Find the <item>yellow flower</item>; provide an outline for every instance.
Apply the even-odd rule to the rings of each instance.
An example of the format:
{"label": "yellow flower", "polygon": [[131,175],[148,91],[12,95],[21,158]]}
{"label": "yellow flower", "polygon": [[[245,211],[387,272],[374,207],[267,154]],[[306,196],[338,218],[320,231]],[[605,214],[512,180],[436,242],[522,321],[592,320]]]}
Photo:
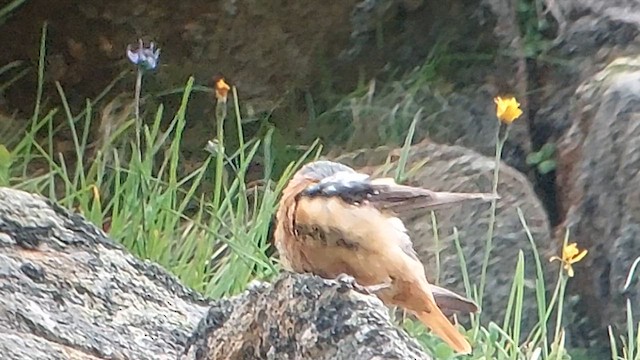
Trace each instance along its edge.
{"label": "yellow flower", "polygon": [[551,257],[550,260],[551,261],[557,260],[563,263],[563,266],[567,273],[569,277],[574,277],[574,271],[572,265],[580,261],[587,255],[588,251],[585,249],[581,251],[577,248],[577,243],[572,243],[567,245],[563,249],[562,254],[562,258],[555,256]]}
{"label": "yellow flower", "polygon": [[504,98],[500,97],[495,97],[494,101],[496,105],[496,114],[499,120],[505,124],[509,125],[515,120],[522,115],[523,111],[519,108],[521,104],[513,97]]}

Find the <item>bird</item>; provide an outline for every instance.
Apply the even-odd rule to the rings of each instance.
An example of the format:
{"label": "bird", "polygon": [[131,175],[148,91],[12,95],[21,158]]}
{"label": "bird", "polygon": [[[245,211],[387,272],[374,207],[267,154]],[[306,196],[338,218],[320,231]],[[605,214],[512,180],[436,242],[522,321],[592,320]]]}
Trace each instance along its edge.
{"label": "bird", "polygon": [[378,297],[384,304],[402,308],[413,314],[426,326],[458,353],[471,354],[471,345],[448,319],[442,311],[471,313],[481,311],[475,302],[444,288],[429,283],[426,277],[424,266],[418,257],[404,223],[399,217],[413,212],[437,209],[474,200],[488,201],[499,196],[488,193],[469,193],[437,192],[422,188],[398,184],[391,178],[373,178],[341,163],[325,160],[316,160],[303,166],[290,178],[281,195],[275,217],[274,243],[279,255],[282,268],[288,272],[312,274],[322,278],[340,281],[350,279],[355,287]]}

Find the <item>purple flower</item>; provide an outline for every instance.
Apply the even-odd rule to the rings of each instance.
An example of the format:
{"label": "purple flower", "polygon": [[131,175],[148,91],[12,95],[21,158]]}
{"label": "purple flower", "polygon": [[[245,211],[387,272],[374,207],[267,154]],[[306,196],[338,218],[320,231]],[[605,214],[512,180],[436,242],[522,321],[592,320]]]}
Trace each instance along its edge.
{"label": "purple flower", "polygon": [[131,45],[127,45],[127,56],[132,63],[140,67],[145,70],[151,70],[155,69],[159,61],[160,49],[155,49],[155,45],[152,41],[147,49],[144,47],[142,39],[139,39],[138,49],[132,49]]}

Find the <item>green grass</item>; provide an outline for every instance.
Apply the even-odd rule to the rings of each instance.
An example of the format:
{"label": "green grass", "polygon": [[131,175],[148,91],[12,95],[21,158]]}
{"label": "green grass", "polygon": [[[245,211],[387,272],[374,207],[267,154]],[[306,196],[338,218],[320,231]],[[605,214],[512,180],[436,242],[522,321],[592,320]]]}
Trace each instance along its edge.
{"label": "green grass", "polygon": [[[286,183],[287,178],[299,164],[291,164],[280,181],[274,182],[268,178],[263,179],[264,188],[259,191],[247,189],[244,179],[248,166],[259,149],[269,153],[269,133],[261,140],[241,142],[242,146],[233,154],[224,157],[211,155],[195,170],[182,175],[179,167],[182,135],[186,120],[185,116],[193,84],[193,77],[186,83],[180,107],[166,130],[159,129],[164,107],[158,107],[153,123],[149,126],[142,125],[142,148],[138,148],[134,141],[129,141],[125,150],[107,144],[96,150],[89,160],[85,154],[92,154],[88,141],[89,122],[93,114],[89,102],[84,110],[84,132],[77,131],[76,116],[69,109],[63,89],[57,84],[63,110],[50,113],[41,119],[34,117],[31,128],[23,140],[12,148],[3,178],[8,180],[2,184],[43,194],[56,200],[64,206],[82,213],[97,226],[109,225],[109,234],[139,256],[159,263],[178,276],[189,286],[215,297],[237,293],[255,276],[270,277],[276,270],[274,263],[265,255],[268,244],[268,226],[277,204],[277,195]],[[76,153],[69,160],[34,141],[40,129],[51,130],[57,114],[66,117]],[[201,190],[206,175],[215,169],[220,170],[213,177],[218,194],[214,202],[204,197]],[[117,143],[132,127],[132,121],[128,121],[109,140]],[[35,167],[42,167],[41,176],[15,176],[30,172]],[[46,144],[53,144],[53,134],[49,133]],[[249,201],[248,193],[254,191],[253,201]],[[212,258],[219,260],[211,264]]]}
{"label": "green grass", "polygon": [[[247,187],[246,180],[249,166],[258,152],[266,159],[272,159],[272,131],[259,139],[243,139],[242,131],[238,131],[238,149],[225,149],[222,122],[235,121],[238,129],[242,127],[240,95],[234,87],[230,114],[220,108],[212,122],[212,141],[208,157],[195,169],[186,172],[181,169],[181,146],[194,79],[190,78],[181,90],[181,104],[167,126],[161,126],[165,113],[162,104],[155,111],[155,117],[137,123],[133,112],[98,144],[90,143],[89,124],[96,116],[95,101],[87,101],[85,107],[75,113],[68,105],[64,89],[56,82],[60,106],[47,112],[42,106],[46,48],[46,25],[42,32],[36,102],[31,120],[22,137],[2,139],[0,146],[0,186],[8,186],[42,194],[80,213],[97,226],[107,228],[110,236],[141,258],[155,261],[180,278],[187,286],[214,298],[232,295],[242,291],[248,282],[256,278],[268,280],[278,273],[280,267],[267,255],[269,244],[269,225],[276,208],[279,195],[291,175],[305,162],[318,156],[322,148],[315,142],[299,160],[286,164],[284,174],[277,180],[271,180],[271,168],[265,168],[260,187]],[[547,298],[543,267],[549,265],[541,259],[522,212],[518,209],[521,222],[528,236],[519,254],[514,272],[510,298],[503,319],[494,319],[483,326],[478,315],[471,318],[471,327],[466,331],[475,350],[468,359],[569,359],[570,355],[564,345],[563,306],[568,276],[560,269],[551,297]],[[524,300],[525,252],[531,252],[535,259],[535,299],[538,306],[538,324],[531,330],[521,328]],[[640,359],[640,331],[627,304],[628,325],[626,335],[610,333],[613,359]],[[421,325],[405,319],[402,325],[425,346],[426,350],[439,359],[461,358],[438,339],[430,335]],[[484,292],[484,277],[479,284],[472,282],[456,230],[454,239],[463,272],[462,276],[467,294],[481,303]],[[394,175],[399,182],[411,176],[413,169],[406,170],[408,152],[420,113],[418,111],[407,128],[399,169]],[[72,135],[73,152],[65,155],[54,152],[54,135],[63,128]],[[488,233],[484,268],[491,257],[491,233]],[[132,134],[136,127],[142,136],[139,142]],[[492,227],[495,220],[495,204],[492,205]],[[496,146],[498,160],[502,144]],[[432,224],[437,224],[436,216],[432,214]],[[495,192],[499,173],[493,182]]]}

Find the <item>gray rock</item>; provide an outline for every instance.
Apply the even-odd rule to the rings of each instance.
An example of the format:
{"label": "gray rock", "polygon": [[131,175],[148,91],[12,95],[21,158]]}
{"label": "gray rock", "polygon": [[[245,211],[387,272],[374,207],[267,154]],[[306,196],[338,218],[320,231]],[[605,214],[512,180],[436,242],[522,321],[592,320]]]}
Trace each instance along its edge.
{"label": "gray rock", "polygon": [[[622,290],[631,263],[640,253],[637,237],[638,222],[636,189],[639,183],[636,175],[637,163],[638,134],[633,113],[638,111],[638,64],[640,25],[640,3],[633,0],[544,0],[549,17],[539,13],[538,20],[556,20],[558,29],[548,47],[533,59],[536,63],[529,70],[532,92],[529,98],[532,111],[529,118],[534,143],[539,146],[546,141],[556,145],[557,173],[547,175],[548,184],[542,183],[547,193],[554,193],[553,200],[554,224],[558,224],[554,236],[555,253],[559,253],[566,227],[570,229],[571,239],[590,251],[584,261],[576,265],[576,277],[569,282],[565,309],[568,347],[587,347],[592,354],[597,347],[609,346],[607,326],[612,324],[616,335],[624,331],[626,299],[630,300],[635,312],[639,312],[637,279],[626,292]],[[486,0],[495,4],[502,0]]]}
{"label": "gray rock", "polygon": [[0,358],[8,359],[175,359],[182,349],[192,330],[206,312],[209,304],[204,298],[181,285],[175,278],[153,263],[137,259],[83,219],[38,196],[0,187],[0,333]]}
{"label": "gray rock", "polygon": [[624,332],[626,319],[625,306],[628,298],[635,314],[640,313],[640,282],[637,274],[626,292],[622,288],[634,260],[640,253],[640,157],[640,60],[636,58],[619,58],[581,85],[577,90],[569,113],[572,125],[559,142],[557,182],[561,209],[565,216],[562,228],[569,228],[572,240],[578,242],[580,247],[589,249],[589,253],[582,263],[576,265],[575,285],[570,288],[571,293],[579,295],[581,299],[574,310],[581,321],[568,328],[577,333],[588,335],[581,339],[581,345],[587,346],[593,343],[606,341],[608,325],[613,325],[615,330]]}
{"label": "gray rock", "polygon": [[0,334],[0,359],[178,359],[296,359],[307,358],[332,359],[430,359],[413,339],[390,323],[387,309],[377,298],[352,291],[340,284],[305,275],[282,274],[273,284],[252,283],[244,293],[232,298],[211,301],[193,292],[156,264],[136,258],[82,218],[39,196],[0,187]]}
{"label": "gray rock", "polygon": [[[252,0],[246,1],[227,0],[218,2],[184,3],[148,2],[137,0],[116,0],[109,3],[91,0],[60,6],[50,3],[46,13],[18,8],[3,26],[4,31],[30,38],[29,45],[14,45],[0,55],[0,63],[4,65],[19,58],[37,60],[37,44],[42,23],[45,19],[57,30],[48,33],[47,80],[61,81],[68,90],[72,103],[77,99],[83,105],[86,92],[101,91],[126,66],[125,47],[142,36],[146,42],[153,41],[162,49],[158,68],[144,87],[161,91],[183,85],[188,76],[194,75],[202,86],[216,73],[222,73],[240,88],[244,107],[249,105],[257,111],[270,111],[289,90],[306,88],[322,74],[324,65],[330,68],[340,65],[351,69],[356,59],[370,58],[377,30],[380,26],[417,11],[424,0],[354,0],[329,4],[322,1],[289,4],[285,6]],[[104,26],[83,27],[84,31],[78,31],[76,24],[104,24]],[[209,93],[199,98],[210,103]],[[83,86],[83,92],[75,92],[75,86]],[[22,102],[14,94],[10,94],[13,101]],[[327,60],[319,67],[320,56]],[[406,35],[404,42],[408,43],[412,40]],[[399,33],[399,29],[390,29],[394,33]],[[10,45],[0,40],[0,44]]]}
{"label": "gray rock", "polygon": [[329,280],[303,275],[284,273],[272,285],[258,284],[238,297],[222,301],[213,306],[198,327],[188,344],[182,359],[276,359],[280,360],[305,359],[431,359],[411,337],[390,322],[388,312],[380,300],[373,296],[360,294]]}
{"label": "gray rock", "polygon": [[577,88],[610,62],[621,56],[633,56],[639,52],[640,19],[637,15],[640,10],[640,5],[637,1],[629,0],[602,1],[594,0],[545,0],[550,14],[556,19],[559,29],[551,47],[545,55],[551,62],[540,61],[536,74],[541,91],[531,98],[537,109],[531,120],[536,133],[542,137],[547,137],[552,142],[556,141],[566,132],[573,122],[570,115],[571,100]]}

